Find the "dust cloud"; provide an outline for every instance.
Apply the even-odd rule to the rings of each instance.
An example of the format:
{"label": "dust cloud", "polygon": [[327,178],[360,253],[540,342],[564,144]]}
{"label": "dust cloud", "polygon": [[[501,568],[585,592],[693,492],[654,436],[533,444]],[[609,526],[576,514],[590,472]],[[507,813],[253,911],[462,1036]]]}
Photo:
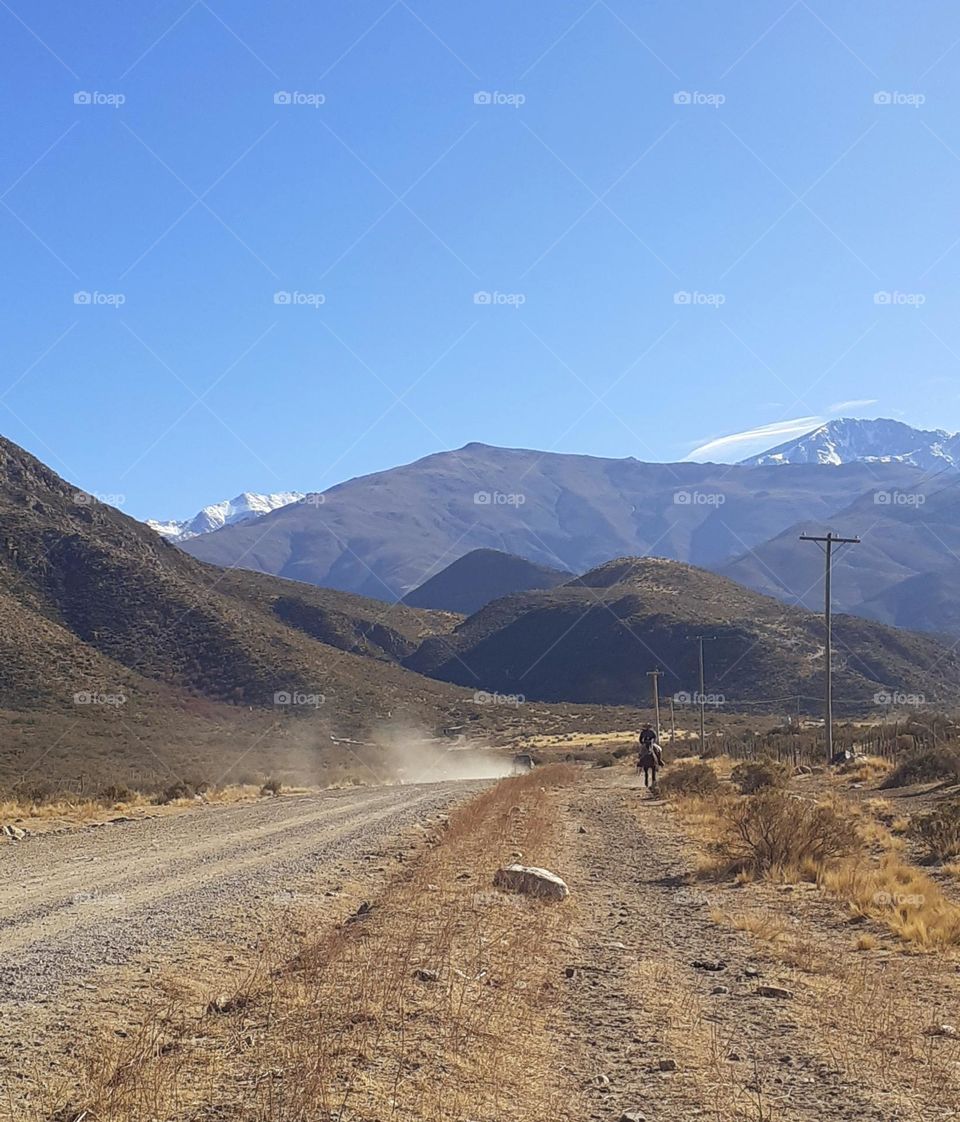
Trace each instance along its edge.
{"label": "dust cloud", "polygon": [[377,748],[377,767],[390,777],[387,781],[407,784],[467,780],[496,779],[511,775],[513,771],[512,754],[501,750],[494,749],[482,742],[464,738],[435,738],[422,730],[407,725],[393,724],[382,727],[375,732],[373,740]]}

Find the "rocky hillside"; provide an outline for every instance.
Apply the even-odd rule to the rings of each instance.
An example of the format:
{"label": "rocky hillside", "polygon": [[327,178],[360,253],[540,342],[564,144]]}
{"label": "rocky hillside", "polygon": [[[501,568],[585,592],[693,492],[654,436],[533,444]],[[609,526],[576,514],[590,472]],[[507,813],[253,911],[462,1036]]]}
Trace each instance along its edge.
{"label": "rocky hillside", "polygon": [[[647,672],[659,666],[664,672],[662,692],[693,694],[697,689],[697,634],[708,635],[706,691],[717,704],[733,708],[758,707],[774,699],[801,696],[807,709],[816,710],[823,687],[822,619],[814,613],[786,606],[714,574],[668,560],[627,558],[610,562],[559,588],[516,595],[494,602],[461,624],[448,636],[427,640],[406,665],[445,680],[535,699],[611,703],[643,702],[651,692]],[[835,620],[835,693],[838,712],[878,711],[875,694],[922,694],[930,704],[960,701],[960,655],[932,639],[851,617]]]}

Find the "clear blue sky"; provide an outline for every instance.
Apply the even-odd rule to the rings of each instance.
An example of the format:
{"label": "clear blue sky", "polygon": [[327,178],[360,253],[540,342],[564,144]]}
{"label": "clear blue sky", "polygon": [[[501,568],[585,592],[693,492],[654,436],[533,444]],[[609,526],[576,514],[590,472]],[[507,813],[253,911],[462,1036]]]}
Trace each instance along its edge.
{"label": "clear blue sky", "polygon": [[[0,430],[89,491],[124,496],[135,516],[181,516],[240,490],[313,489],[472,441],[647,459],[681,459],[718,436],[834,413],[896,416],[927,427],[960,428],[960,9],[945,0],[907,2],[535,0],[462,4],[439,0],[266,3],[154,0],[121,6],[13,0],[0,6],[3,113],[0,152],[3,330]],[[711,458],[739,458],[780,437],[716,445]],[[122,296],[124,303],[74,303],[75,292]],[[475,303],[475,292],[498,293],[509,302]],[[276,292],[299,293],[303,303],[276,304]]]}

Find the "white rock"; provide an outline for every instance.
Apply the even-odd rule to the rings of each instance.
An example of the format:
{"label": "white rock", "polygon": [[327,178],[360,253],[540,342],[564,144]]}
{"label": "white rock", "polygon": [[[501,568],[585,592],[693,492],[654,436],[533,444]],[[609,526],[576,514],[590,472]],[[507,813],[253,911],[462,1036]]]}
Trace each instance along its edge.
{"label": "white rock", "polygon": [[494,886],[503,890],[552,899],[563,899],[569,895],[569,888],[559,876],[543,868],[522,866],[518,864],[511,864],[498,870],[494,877]]}

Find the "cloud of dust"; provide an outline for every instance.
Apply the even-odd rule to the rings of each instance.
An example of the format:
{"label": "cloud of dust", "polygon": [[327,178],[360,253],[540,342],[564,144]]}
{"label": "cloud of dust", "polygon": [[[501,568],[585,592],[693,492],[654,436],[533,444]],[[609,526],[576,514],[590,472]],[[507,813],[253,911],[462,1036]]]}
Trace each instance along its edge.
{"label": "cloud of dust", "polygon": [[404,783],[425,783],[459,780],[497,779],[513,774],[512,754],[492,748],[483,741],[466,737],[450,738],[437,738],[418,728],[400,723],[393,723],[378,728],[373,737],[377,750],[375,766],[390,776],[390,781]]}

